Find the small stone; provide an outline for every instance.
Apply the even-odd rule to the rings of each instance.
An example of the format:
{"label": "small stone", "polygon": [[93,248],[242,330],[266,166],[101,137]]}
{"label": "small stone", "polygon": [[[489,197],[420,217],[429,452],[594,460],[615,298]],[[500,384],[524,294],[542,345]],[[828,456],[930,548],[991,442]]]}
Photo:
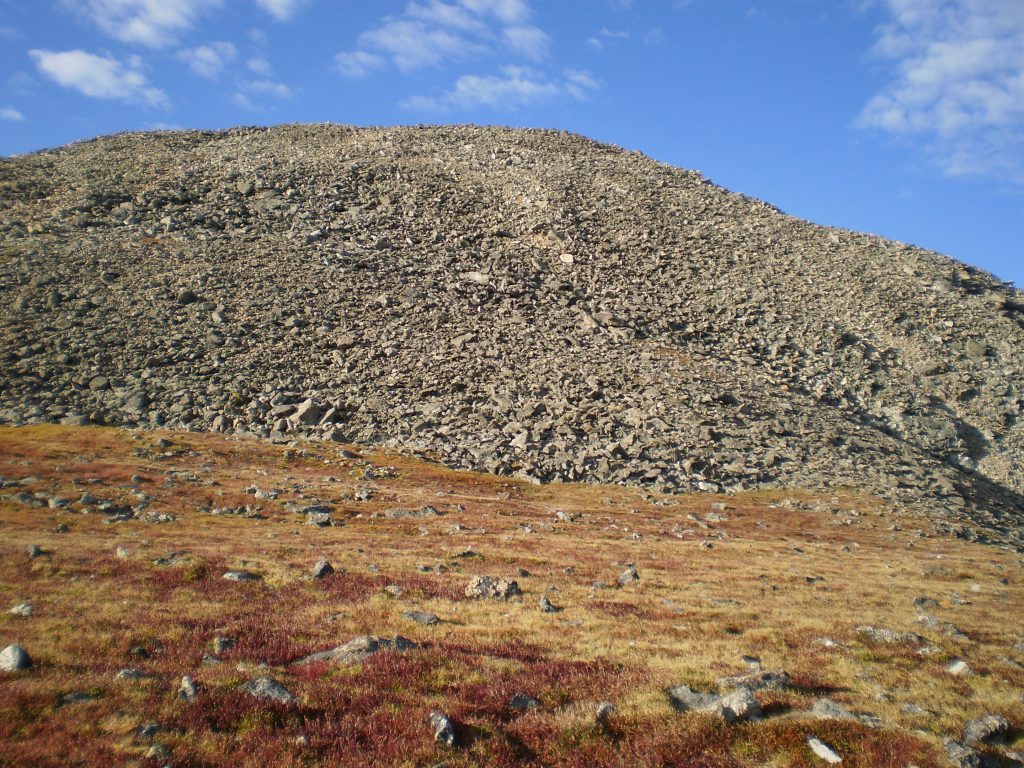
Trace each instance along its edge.
{"label": "small stone", "polygon": [[238,582],[249,581],[259,581],[263,579],[258,575],[248,571],[241,570],[239,571],[230,571],[223,574],[222,578],[226,580]]}
{"label": "small stone", "polygon": [[130,554],[129,550],[122,546],[118,546],[115,554],[118,559],[127,559]]}
{"label": "small stone", "polygon": [[759,703],[751,690],[744,688],[740,689],[720,699],[715,709],[716,713],[728,723],[744,722],[760,718],[762,713]]}
{"label": "small stone", "polygon": [[142,670],[135,668],[126,668],[121,670],[115,675],[115,679],[122,680],[138,680],[147,677],[146,673]]}
{"label": "small stone", "polygon": [[43,555],[43,551],[37,544],[33,544],[26,547],[26,552],[29,558],[32,559],[37,558]]}
{"label": "small stone", "polygon": [[25,650],[20,646],[16,644],[12,644],[0,651],[0,671],[4,671],[8,672],[28,669],[33,665],[33,661]]}
{"label": "small stone", "polygon": [[809,737],[807,741],[808,745],[814,754],[829,764],[838,764],[842,762],[842,758],[830,747],[815,737]]}
{"label": "small stone", "polygon": [[972,674],[972,671],[966,662],[958,659],[951,662],[946,668],[947,672],[955,676],[963,676]]}
{"label": "small stone", "polygon": [[7,612],[13,615],[24,617],[31,617],[33,614],[33,607],[30,603],[24,602],[14,606]]}
{"label": "small stone", "polygon": [[466,597],[505,600],[522,594],[517,581],[487,576],[478,576],[473,578],[465,590]]}
{"label": "small stone", "polygon": [[555,605],[545,596],[541,596],[539,600],[539,607],[542,613],[555,613],[560,612],[564,609]]}
{"label": "small stone", "polygon": [[240,690],[256,698],[279,703],[290,704],[295,702],[295,696],[279,682],[270,676],[263,676],[247,682],[239,686]]}
{"label": "small stone", "polygon": [[232,648],[236,642],[234,638],[226,637],[215,637],[212,642],[212,647],[215,654],[220,655]]}
{"label": "small stone", "polygon": [[625,586],[629,584],[640,580],[637,568],[634,566],[629,566],[618,578],[618,584],[621,586]]}
{"label": "small stone", "polygon": [[327,559],[322,557],[315,564],[312,570],[312,577],[315,579],[320,579],[335,573],[335,569],[334,568]]}
{"label": "small stone", "polygon": [[198,688],[194,680],[190,676],[186,675],[181,678],[177,693],[178,698],[187,701],[194,701],[198,696]]}
{"label": "small stone", "polygon": [[426,626],[433,626],[440,623],[439,617],[432,613],[417,611],[405,611],[402,615],[406,618],[419,624]]}
{"label": "small stone", "polygon": [[541,702],[535,698],[525,693],[516,693],[509,702],[509,708],[518,711],[527,711],[541,707]]}
{"label": "small stone", "polygon": [[1005,717],[994,715],[985,715],[968,721],[963,729],[962,743],[970,748],[1002,739],[1009,733],[1009,723]]}
{"label": "small stone", "polygon": [[450,747],[454,746],[456,738],[455,730],[453,721],[445,714],[437,711],[432,711],[429,715],[429,724],[433,731],[435,741],[446,745]]}
{"label": "small stone", "polygon": [[190,289],[184,289],[179,291],[175,299],[178,304],[183,305],[190,304],[198,301],[198,296]]}
{"label": "small stone", "polygon": [[600,725],[604,725],[612,715],[618,711],[612,702],[600,702],[595,714],[595,722]]}

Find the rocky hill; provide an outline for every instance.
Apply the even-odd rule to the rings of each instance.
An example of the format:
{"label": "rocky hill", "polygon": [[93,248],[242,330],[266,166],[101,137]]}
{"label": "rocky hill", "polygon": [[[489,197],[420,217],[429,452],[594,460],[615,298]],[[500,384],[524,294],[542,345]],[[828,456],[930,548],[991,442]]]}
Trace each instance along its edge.
{"label": "rocky hill", "polygon": [[731,491],[794,486],[822,489],[852,486],[896,500],[927,504],[938,521],[980,523],[988,537],[1021,545],[1024,508],[1024,296],[991,276],[940,255],[870,235],[817,226],[648,157],[565,133],[472,127],[369,129],[321,125],[112,136],[0,162],[0,420],[11,423],[56,421],[310,437],[427,452],[447,464],[540,481],[573,480],[623,483],[665,490]]}

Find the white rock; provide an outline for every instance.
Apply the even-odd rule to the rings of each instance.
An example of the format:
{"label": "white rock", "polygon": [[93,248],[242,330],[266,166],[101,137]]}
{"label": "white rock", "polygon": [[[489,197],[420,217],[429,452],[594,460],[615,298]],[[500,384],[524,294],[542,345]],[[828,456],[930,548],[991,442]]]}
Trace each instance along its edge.
{"label": "white rock", "polygon": [[830,747],[815,737],[809,737],[807,742],[812,751],[820,758],[830,764],[838,764],[842,763],[842,758]]}

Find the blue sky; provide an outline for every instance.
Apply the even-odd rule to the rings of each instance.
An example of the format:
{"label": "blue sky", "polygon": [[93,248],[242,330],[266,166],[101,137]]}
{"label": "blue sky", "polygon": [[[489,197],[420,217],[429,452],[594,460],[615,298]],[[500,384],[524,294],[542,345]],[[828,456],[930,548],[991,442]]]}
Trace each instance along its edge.
{"label": "blue sky", "polygon": [[804,219],[878,234],[938,250],[1024,286],[1024,0],[96,0],[0,0],[0,154],[19,153],[121,130],[329,121],[365,125],[472,123],[563,128],[646,153],[658,160],[701,171],[717,184],[758,197]]}

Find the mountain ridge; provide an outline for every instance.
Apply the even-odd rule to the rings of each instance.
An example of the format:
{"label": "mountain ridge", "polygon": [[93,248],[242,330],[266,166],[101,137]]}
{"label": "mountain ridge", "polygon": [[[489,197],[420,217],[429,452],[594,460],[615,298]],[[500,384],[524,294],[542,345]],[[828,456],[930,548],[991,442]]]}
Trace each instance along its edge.
{"label": "mountain ridge", "polygon": [[816,225],[646,156],[563,132],[467,126],[384,128],[297,125],[208,132],[121,134],[0,161],[3,323],[0,416],[6,422],[59,421],[245,432],[284,440],[302,436],[430,452],[446,464],[543,481],[588,480],[684,490],[854,486],[896,500],[931,506],[942,523],[1020,546],[1024,485],[1024,391],[1024,295],[988,274],[938,254],[871,235]]}

